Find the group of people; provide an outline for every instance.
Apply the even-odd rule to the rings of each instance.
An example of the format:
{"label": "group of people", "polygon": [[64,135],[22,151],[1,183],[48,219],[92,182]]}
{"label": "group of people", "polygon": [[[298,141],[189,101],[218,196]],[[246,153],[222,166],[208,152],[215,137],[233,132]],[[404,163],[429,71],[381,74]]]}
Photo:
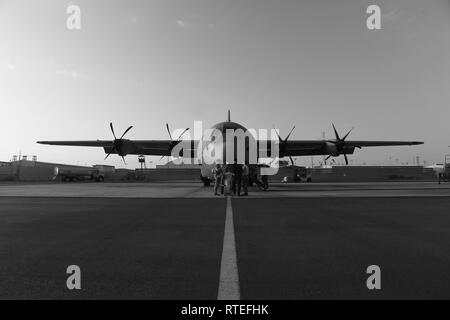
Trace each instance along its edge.
{"label": "group of people", "polygon": [[[217,164],[213,171],[214,178],[215,180],[214,193],[217,197],[219,194],[226,195],[231,193],[238,196],[248,196],[249,173],[249,166],[245,164],[239,164],[238,163],[225,165]],[[241,195],[241,189],[243,192]]]}

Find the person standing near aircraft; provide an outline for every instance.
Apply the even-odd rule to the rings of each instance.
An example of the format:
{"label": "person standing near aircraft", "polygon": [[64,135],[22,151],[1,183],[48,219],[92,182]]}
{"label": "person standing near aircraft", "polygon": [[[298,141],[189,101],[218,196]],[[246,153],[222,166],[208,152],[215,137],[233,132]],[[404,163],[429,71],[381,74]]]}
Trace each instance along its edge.
{"label": "person standing near aircraft", "polygon": [[248,192],[249,174],[249,166],[245,164],[243,164],[242,169],[242,180],[243,194],[244,196],[248,196]]}
{"label": "person standing near aircraft", "polygon": [[234,178],[233,167],[232,165],[226,165],[226,168],[224,174],[223,181],[224,179],[225,190],[224,194],[227,195],[228,195],[232,194],[233,182]]}
{"label": "person standing near aircraft", "polygon": [[269,165],[261,165],[261,166],[259,169],[259,175],[261,180],[259,181],[258,185],[263,191],[267,191],[268,189],[268,176],[266,172],[265,173],[263,168],[269,168]]}
{"label": "person standing near aircraft", "polygon": [[268,185],[268,176],[267,174],[263,174],[261,175],[263,187],[264,192],[265,191],[267,191],[269,186]]}
{"label": "person standing near aircraft", "polygon": [[233,184],[233,191],[234,195],[236,195],[240,196],[242,183],[242,174],[243,168],[242,170],[242,165],[240,164],[235,163],[234,168],[234,175],[235,173]]}
{"label": "person standing near aircraft", "polygon": [[223,170],[221,165],[219,164],[217,164],[215,168],[213,170],[213,175],[215,179],[214,191],[214,195],[217,196],[220,194],[218,192],[220,187],[221,191],[221,194],[223,194]]}

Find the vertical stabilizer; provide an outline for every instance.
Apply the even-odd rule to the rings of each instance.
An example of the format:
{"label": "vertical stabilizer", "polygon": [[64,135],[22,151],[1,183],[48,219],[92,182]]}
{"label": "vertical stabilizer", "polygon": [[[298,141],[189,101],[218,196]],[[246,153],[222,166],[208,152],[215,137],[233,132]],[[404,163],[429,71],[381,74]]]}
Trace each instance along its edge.
{"label": "vertical stabilizer", "polygon": [[231,122],[230,110],[228,110],[228,122]]}

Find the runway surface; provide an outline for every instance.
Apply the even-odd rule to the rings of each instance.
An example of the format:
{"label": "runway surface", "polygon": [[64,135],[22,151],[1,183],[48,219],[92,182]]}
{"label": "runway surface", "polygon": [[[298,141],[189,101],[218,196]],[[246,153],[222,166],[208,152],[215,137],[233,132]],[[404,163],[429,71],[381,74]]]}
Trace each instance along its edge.
{"label": "runway surface", "polygon": [[[212,190],[193,183],[151,184],[127,183],[26,184],[0,184],[0,299],[56,298],[73,299],[217,299],[223,269],[224,235],[228,204],[224,197],[211,197]],[[395,183],[327,184],[278,184],[269,192],[251,190],[251,198],[231,198],[240,299],[415,298],[450,298],[450,186],[445,184],[411,182]],[[80,265],[82,277],[82,291],[66,289],[66,268],[70,265]],[[381,291],[371,291],[366,288],[366,267],[377,264],[381,269]]]}
{"label": "runway surface", "polygon": [[[214,196],[211,188],[204,188],[200,182],[140,183],[88,183],[0,183],[0,196],[25,197],[78,197],[101,198],[105,197],[112,198],[213,198]],[[431,197],[450,196],[450,183],[424,182],[411,182],[343,183],[305,183],[301,184],[289,183],[281,183],[271,184],[270,190],[265,192],[253,187],[250,193],[250,197],[262,198],[273,197],[385,197],[412,196],[427,196]]]}

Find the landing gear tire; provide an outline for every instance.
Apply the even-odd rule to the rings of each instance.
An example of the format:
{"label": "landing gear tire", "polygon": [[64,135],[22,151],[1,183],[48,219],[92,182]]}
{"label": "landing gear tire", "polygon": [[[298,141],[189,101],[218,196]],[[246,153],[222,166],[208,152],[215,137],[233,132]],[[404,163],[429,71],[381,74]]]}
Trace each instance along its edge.
{"label": "landing gear tire", "polygon": [[204,180],[203,183],[204,183],[204,187],[210,187],[211,183],[212,182],[208,180]]}

